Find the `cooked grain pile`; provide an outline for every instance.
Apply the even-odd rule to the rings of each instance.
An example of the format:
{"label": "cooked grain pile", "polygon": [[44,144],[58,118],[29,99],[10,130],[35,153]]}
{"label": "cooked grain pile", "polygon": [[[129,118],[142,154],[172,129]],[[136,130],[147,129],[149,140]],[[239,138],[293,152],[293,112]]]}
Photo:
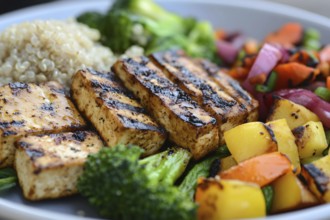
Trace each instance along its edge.
{"label": "cooked grain pile", "polygon": [[[100,37],[100,33],[96,30],[90,28],[73,20],[62,21],[54,20],[38,21],[21,23],[11,26],[0,34],[0,86],[13,81],[28,82],[36,82],[38,83],[51,80],[55,80],[64,85],[68,86],[71,81],[72,75],[79,69],[86,67],[91,67],[98,70],[109,70],[110,66],[115,62],[116,58],[111,50],[97,43]],[[136,48],[128,50],[128,54],[136,53],[137,55],[144,52]]]}

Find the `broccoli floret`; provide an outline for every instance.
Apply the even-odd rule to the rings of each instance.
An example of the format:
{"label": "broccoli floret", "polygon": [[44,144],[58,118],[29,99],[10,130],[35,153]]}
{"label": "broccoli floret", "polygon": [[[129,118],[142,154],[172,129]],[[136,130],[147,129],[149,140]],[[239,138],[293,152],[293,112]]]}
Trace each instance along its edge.
{"label": "broccoli floret", "polygon": [[87,25],[92,28],[100,30],[103,25],[103,23],[104,15],[98,12],[86,12],[77,17],[77,21],[81,23],[83,23]]}
{"label": "broccoli floret", "polygon": [[78,17],[78,21],[97,29],[101,32],[102,38],[101,42],[112,49],[116,53],[124,53],[131,45],[138,45],[144,48],[147,54],[158,51],[173,49],[183,49],[189,55],[196,57],[201,57],[208,58],[214,61],[216,57],[215,39],[212,27],[208,22],[199,22],[194,18],[186,18],[179,16],[164,9],[158,5],[152,0],[117,0],[104,16],[101,19],[100,14],[94,13],[86,13]]}
{"label": "broccoli floret", "polygon": [[89,156],[85,165],[85,169],[78,182],[78,189],[80,193],[88,198],[90,203],[99,209],[101,216],[115,219],[196,219],[196,206],[190,198],[185,194],[181,193],[174,183],[179,176],[183,173],[191,157],[190,153],[182,149],[171,149],[146,158],[139,161],[139,159],[143,151],[139,148],[135,146],[129,146],[119,145],[112,148],[104,148],[96,154]]}

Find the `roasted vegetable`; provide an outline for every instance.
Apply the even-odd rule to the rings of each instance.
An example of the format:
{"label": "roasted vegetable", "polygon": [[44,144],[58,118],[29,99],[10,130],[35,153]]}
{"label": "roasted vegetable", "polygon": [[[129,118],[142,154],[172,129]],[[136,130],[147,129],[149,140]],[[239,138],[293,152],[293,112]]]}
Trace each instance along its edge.
{"label": "roasted vegetable", "polygon": [[233,179],[258,184],[261,188],[269,184],[273,181],[279,177],[292,170],[292,166],[290,160],[284,155],[278,152],[274,152],[272,153],[265,154],[258,156],[254,157],[248,160],[242,162],[237,165],[232,167],[225,171],[219,173],[221,179]]}
{"label": "roasted vegetable", "polygon": [[266,208],[264,196],[259,186],[252,184],[235,180],[220,180],[216,178],[206,179],[199,179],[195,199],[198,205],[198,219],[201,220],[205,219],[210,220],[233,219],[249,218],[262,217],[266,215]]}
{"label": "roasted vegetable", "polygon": [[305,159],[313,157],[318,157],[322,156],[323,151],[328,147],[324,129],[322,124],[323,123],[319,122],[310,121],[305,124],[294,129],[293,132],[296,138],[296,143],[298,147],[298,150],[300,159]]}
{"label": "roasted vegetable", "polygon": [[306,181],[309,188],[317,197],[319,199],[325,202],[329,203],[330,201],[330,154],[319,159],[312,162],[313,163],[306,164],[302,166],[302,174]]}
{"label": "roasted vegetable", "polygon": [[78,182],[78,189],[82,195],[88,198],[90,203],[97,208],[102,216],[114,219],[194,219],[196,216],[196,206],[190,198],[185,194],[180,192],[178,188],[173,185],[176,180],[184,171],[191,156],[186,150],[176,148],[170,149],[152,156],[139,160],[143,150],[135,146],[129,146],[119,145],[112,148],[104,148],[96,154],[88,156],[84,171]]}
{"label": "roasted vegetable", "polygon": [[251,123],[246,123],[235,127],[225,132],[224,135],[225,141],[232,155],[238,163],[240,162],[259,155],[269,152],[277,151],[277,145],[276,140],[272,131],[268,126],[261,122],[249,122]]}
{"label": "roasted vegetable", "polygon": [[267,123],[267,124],[272,130],[275,136],[277,142],[278,148],[278,152],[280,152],[286,155],[290,160],[294,168],[294,172],[296,173],[300,173],[301,168],[297,145],[296,145],[295,141],[295,137],[292,133],[286,121],[286,119],[277,119],[279,120],[272,121]]}
{"label": "roasted vegetable", "polygon": [[273,105],[270,115],[268,117],[267,121],[272,121],[285,118],[291,130],[306,123],[310,121],[319,121],[319,119],[317,115],[303,106],[286,99],[276,98]]}
{"label": "roasted vegetable", "polygon": [[271,213],[276,213],[286,211],[294,210],[300,208],[307,207],[315,205],[319,203],[318,199],[306,188],[296,175],[289,171],[288,173],[274,181],[271,185],[274,191],[274,195],[273,202],[271,208]]}

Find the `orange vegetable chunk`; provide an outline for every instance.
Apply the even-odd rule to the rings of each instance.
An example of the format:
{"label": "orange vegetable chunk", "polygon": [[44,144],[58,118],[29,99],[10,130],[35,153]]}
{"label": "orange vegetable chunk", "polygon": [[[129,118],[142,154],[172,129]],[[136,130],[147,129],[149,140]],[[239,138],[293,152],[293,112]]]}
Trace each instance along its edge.
{"label": "orange vegetable chunk", "polygon": [[280,64],[275,67],[274,70],[277,74],[277,80],[275,90],[279,89],[291,87],[296,86],[303,83],[312,82],[315,78],[316,75],[318,75],[319,71],[313,68],[307,66],[303,64],[296,62],[289,62],[291,63]]}
{"label": "orange vegetable chunk", "polygon": [[284,154],[277,152],[272,153],[264,154],[244,161],[235,166],[234,166],[227,170],[219,173],[221,179],[234,179],[257,184],[262,187],[267,185],[279,177],[287,173],[288,172],[293,170],[293,167],[290,161]]}

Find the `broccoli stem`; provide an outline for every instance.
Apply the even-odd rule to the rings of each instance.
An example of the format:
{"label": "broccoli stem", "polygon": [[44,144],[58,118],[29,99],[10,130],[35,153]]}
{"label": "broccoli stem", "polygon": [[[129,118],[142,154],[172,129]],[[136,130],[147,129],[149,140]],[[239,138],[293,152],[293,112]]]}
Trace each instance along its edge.
{"label": "broccoli stem", "polygon": [[17,179],[15,170],[14,170],[10,168],[5,168],[0,170],[0,192],[5,190],[11,188],[16,185],[16,183]]}
{"label": "broccoli stem", "polygon": [[198,178],[203,177],[207,177],[209,174],[210,169],[211,165],[216,158],[217,157],[212,157],[204,160],[195,165],[189,172],[182,182],[179,186],[179,190],[183,193],[187,194],[189,197],[189,198],[193,199],[197,183]]}
{"label": "broccoli stem", "polygon": [[175,181],[179,178],[186,168],[188,164],[191,157],[191,154],[187,151],[183,149],[179,148],[172,148],[165,151],[143,159],[138,162],[144,166],[145,170],[153,184],[161,183],[173,185]]}

